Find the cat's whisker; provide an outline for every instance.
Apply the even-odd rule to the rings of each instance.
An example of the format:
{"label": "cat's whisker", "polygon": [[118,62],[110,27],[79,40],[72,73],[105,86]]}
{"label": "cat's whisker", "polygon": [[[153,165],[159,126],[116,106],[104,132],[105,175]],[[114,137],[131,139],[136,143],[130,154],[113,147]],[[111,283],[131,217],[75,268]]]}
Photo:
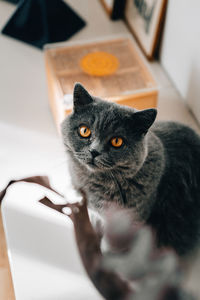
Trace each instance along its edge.
{"label": "cat's whisker", "polygon": [[113,166],[112,165],[111,163],[100,160],[97,160],[96,163],[97,166],[109,169]]}
{"label": "cat's whisker", "polygon": [[72,151],[71,147],[66,143],[64,141],[63,145],[65,146],[66,150]]}

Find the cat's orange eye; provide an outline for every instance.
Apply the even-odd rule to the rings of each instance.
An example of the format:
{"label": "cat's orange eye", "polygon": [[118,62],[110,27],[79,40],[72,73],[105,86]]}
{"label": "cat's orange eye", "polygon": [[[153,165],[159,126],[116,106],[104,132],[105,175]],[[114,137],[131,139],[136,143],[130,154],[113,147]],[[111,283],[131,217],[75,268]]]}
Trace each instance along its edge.
{"label": "cat's orange eye", "polygon": [[82,137],[87,138],[91,135],[91,131],[88,127],[83,125],[83,127],[82,125],[79,129],[79,133]]}
{"label": "cat's orange eye", "polygon": [[111,139],[111,142],[112,146],[117,148],[121,147],[123,143],[123,139],[119,137],[115,137]]}

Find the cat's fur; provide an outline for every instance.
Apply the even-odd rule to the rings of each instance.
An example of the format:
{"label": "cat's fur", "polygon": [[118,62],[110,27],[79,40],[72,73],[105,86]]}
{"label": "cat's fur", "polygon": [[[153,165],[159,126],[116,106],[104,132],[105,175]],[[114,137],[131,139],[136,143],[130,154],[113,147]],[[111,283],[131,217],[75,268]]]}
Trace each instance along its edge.
{"label": "cat's fur", "polygon": [[[105,207],[105,203],[116,202],[131,209],[138,220],[143,221],[150,225],[156,230],[158,246],[172,246],[179,255],[187,254],[195,248],[200,239],[200,137],[189,127],[173,122],[154,122],[156,115],[156,109],[151,109],[140,111],[96,98],[91,96],[80,84],[76,84],[74,91],[74,108],[72,114],[65,119],[62,125],[63,140],[69,157],[72,180],[75,188],[84,190],[88,198],[90,206],[100,211]],[[79,125],[87,125],[91,131],[91,135],[88,139],[80,137],[78,131]],[[111,138],[116,136],[125,139],[121,148],[113,148],[110,143]]]}

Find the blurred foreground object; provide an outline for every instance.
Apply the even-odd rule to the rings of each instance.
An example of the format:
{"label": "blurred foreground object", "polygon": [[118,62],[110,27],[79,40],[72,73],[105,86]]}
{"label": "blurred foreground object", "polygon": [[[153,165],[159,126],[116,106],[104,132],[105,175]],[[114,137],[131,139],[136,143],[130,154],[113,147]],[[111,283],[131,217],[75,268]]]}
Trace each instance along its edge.
{"label": "blurred foreground object", "polygon": [[39,48],[43,48],[46,43],[53,43],[67,40],[78,31],[84,27],[86,23],[64,2],[61,0],[24,0],[20,2],[18,8],[3,29],[2,32],[4,34],[20,40],[27,43]]}
{"label": "blurred foreground object", "polygon": [[[150,228],[138,225],[131,224],[126,210],[118,207],[109,207],[107,215],[107,220],[105,228],[105,235],[110,248],[115,248],[115,252],[111,251],[103,254],[100,247],[100,239],[91,225],[88,213],[86,196],[82,194],[83,198],[81,202],[70,204],[70,203],[59,205],[52,202],[46,197],[40,200],[41,203],[64,214],[63,209],[67,209],[66,213],[73,222],[78,249],[84,266],[90,278],[94,285],[103,297],[108,300],[173,300],[184,300],[195,299],[183,291],[180,286],[181,282],[181,274],[176,256],[169,250],[162,251],[155,248],[153,236]],[[51,188],[48,178],[43,176],[35,176],[16,181],[11,181],[7,186],[0,194],[0,203],[6,193],[7,188],[13,183],[21,181],[36,183],[49,189],[61,196],[60,194]]]}
{"label": "blurred foreground object", "polygon": [[46,47],[45,56],[49,96],[50,104],[58,130],[60,130],[60,124],[68,113],[70,113],[73,107],[73,95],[74,83],[78,81],[94,96],[116,102],[119,104],[131,106],[140,109],[151,108],[157,106],[158,89],[151,73],[147,67],[144,61],[139,54],[130,38],[121,38],[105,40],[99,40],[88,43],[71,43],[67,46],[63,47]]}
{"label": "blurred foreground object", "polygon": [[100,240],[98,236],[91,225],[87,209],[87,201],[85,195],[83,194],[82,202],[78,203],[62,205],[55,205],[46,197],[39,201],[49,207],[63,213],[63,208],[66,207],[70,208],[67,214],[71,219],[74,225],[77,244],[83,264],[90,278],[97,289],[103,296],[106,300],[189,300],[195,299],[180,288],[182,275],[179,268],[178,261],[174,252],[167,250],[162,251],[155,248],[155,244],[152,233],[150,228],[141,226],[130,226],[128,219],[127,211],[118,207],[113,211],[112,206],[109,210],[105,233],[108,244],[117,246],[114,252],[101,253]]}

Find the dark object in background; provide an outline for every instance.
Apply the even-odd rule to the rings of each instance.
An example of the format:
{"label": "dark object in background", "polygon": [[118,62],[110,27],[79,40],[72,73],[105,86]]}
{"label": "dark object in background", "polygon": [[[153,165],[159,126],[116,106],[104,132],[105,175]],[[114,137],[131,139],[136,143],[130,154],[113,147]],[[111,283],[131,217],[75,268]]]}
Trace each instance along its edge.
{"label": "dark object in background", "polygon": [[126,1],[124,0],[115,0],[113,6],[112,14],[111,15],[111,19],[114,20],[122,19],[124,17],[124,13],[125,5]]}
{"label": "dark object in background", "polygon": [[123,18],[124,16],[124,12],[125,8],[126,0],[114,0],[112,4],[107,4],[109,3],[105,0],[101,0],[101,2],[103,5],[106,11],[112,20],[118,20]]}
{"label": "dark object in background", "polygon": [[61,0],[25,0],[21,1],[17,9],[14,14],[3,29],[2,33],[30,44],[36,47],[41,48],[47,43],[51,43],[63,41],[68,39],[78,31],[84,27],[86,23],[65,3]]}

